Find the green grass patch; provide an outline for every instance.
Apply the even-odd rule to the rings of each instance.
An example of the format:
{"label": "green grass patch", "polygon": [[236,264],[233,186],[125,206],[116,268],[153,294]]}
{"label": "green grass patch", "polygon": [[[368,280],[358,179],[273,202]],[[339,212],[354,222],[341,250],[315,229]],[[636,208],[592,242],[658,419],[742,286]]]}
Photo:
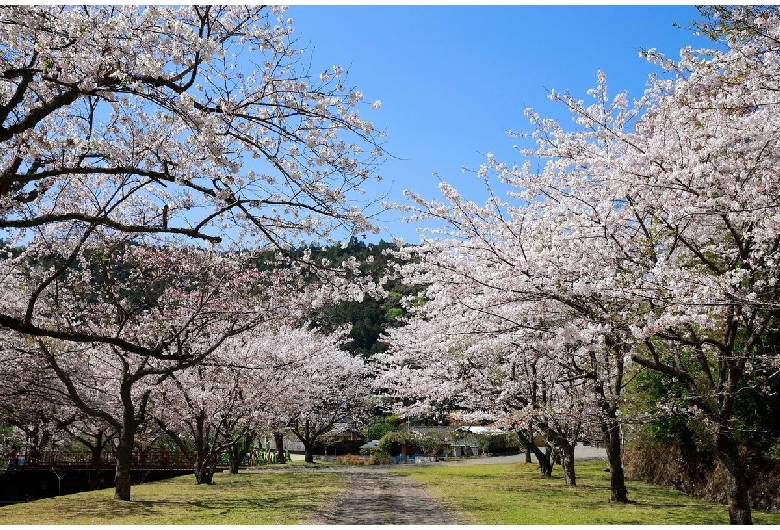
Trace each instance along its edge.
{"label": "green grass patch", "polygon": [[99,490],[0,507],[0,523],[5,524],[53,524],[62,525],[101,524],[124,525],[163,525],[174,524],[229,525],[250,524],[257,525],[313,523],[319,510],[347,487],[348,480],[338,474],[301,470],[300,471],[242,472],[236,475],[221,473],[214,476],[214,485],[196,485],[193,475],[185,476],[131,487],[131,502],[113,500],[113,489]]}
{"label": "green grass patch", "polygon": [[[537,464],[487,464],[456,466],[405,466],[392,472],[420,481],[442,504],[460,515],[463,523],[471,524],[598,525],[603,524],[728,524],[728,511],[726,506],[693,499],[677,491],[634,481],[627,481],[630,504],[610,503],[609,473],[605,472],[605,461],[577,462],[577,487],[566,487],[560,468],[548,479],[540,477]],[[754,522],[758,524],[780,524],[780,514],[753,511]]]}
{"label": "green grass patch", "polygon": [[[485,464],[454,466],[400,466],[390,471],[420,482],[453,513],[459,514],[459,522],[469,524],[595,525],[600,524],[728,524],[728,514],[725,506],[692,499],[677,491],[628,480],[629,498],[636,502],[626,505],[609,502],[609,474],[604,472],[605,462],[581,462],[577,464],[578,487],[566,487],[559,468],[551,479],[540,478],[537,464]],[[113,489],[93,491],[7,506],[0,508],[0,524],[115,525],[152,525],[165,524],[240,525],[314,524],[323,509],[348,488],[348,478],[340,474],[300,468],[285,470],[216,474],[214,485],[196,485],[191,475],[132,487],[132,502],[113,501]],[[753,512],[755,523],[780,525],[780,513]]]}

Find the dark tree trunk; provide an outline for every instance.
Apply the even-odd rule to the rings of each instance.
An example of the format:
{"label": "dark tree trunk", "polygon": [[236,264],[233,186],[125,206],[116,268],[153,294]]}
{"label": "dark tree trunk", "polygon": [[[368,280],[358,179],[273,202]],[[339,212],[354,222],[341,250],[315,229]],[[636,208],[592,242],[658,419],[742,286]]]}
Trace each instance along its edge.
{"label": "dark tree trunk", "polygon": [[242,440],[234,441],[228,446],[229,474],[238,474],[240,465],[247,453],[246,447]]}
{"label": "dark tree trunk", "polygon": [[610,473],[610,481],[611,501],[615,502],[628,503],[627,489],[625,485],[625,477],[622,462],[622,441],[620,435],[620,422],[614,419],[602,422],[602,431],[605,443]]}
{"label": "dark tree trunk", "polygon": [[196,480],[196,484],[212,484],[216,465],[208,441],[208,434],[206,431],[206,416],[203,410],[195,417],[194,445],[195,451],[195,457],[194,472]]}
{"label": "dark tree trunk", "polygon": [[130,501],[131,491],[131,468],[132,452],[134,444],[135,424],[134,413],[125,411],[124,425],[120,433],[116,456],[115,487],[114,499],[126,501]]}
{"label": "dark tree trunk", "polygon": [[122,427],[119,433],[119,438],[116,455],[115,488],[114,499],[126,501],[130,501],[131,495],[131,466],[132,454],[136,429],[136,423],[135,410],[130,391],[130,385],[122,383],[120,390],[123,407],[123,422]]}
{"label": "dark tree trunk", "polygon": [[210,454],[199,455],[196,460],[194,472],[196,480],[196,484],[213,484],[213,478],[215,471],[214,461]]}
{"label": "dark tree trunk", "polygon": [[530,462],[530,453],[533,453],[537,458],[541,476],[546,478],[550,478],[552,474],[553,465],[551,461],[551,455],[550,451],[544,452],[534,444],[532,440],[523,433],[519,431],[517,432],[521,442],[526,447],[527,453],[526,461]]}
{"label": "dark tree trunk", "polygon": [[[548,441],[546,454],[552,456],[550,471],[555,464],[561,465],[564,471],[565,483],[569,486],[576,486],[576,479],[574,459],[574,449],[577,441],[572,442],[569,438],[574,437],[568,429],[564,430],[550,426],[547,422],[538,422],[537,426]],[[579,433],[579,427],[574,431]]]}
{"label": "dark tree trunk", "polygon": [[238,474],[241,462],[246,452],[241,450],[238,443],[233,442],[229,449],[229,474]]}
{"label": "dark tree trunk", "polygon": [[285,464],[286,460],[284,450],[284,431],[277,431],[273,433],[274,439],[275,444],[277,452],[277,464]]}
{"label": "dark tree trunk", "polygon": [[715,452],[725,471],[726,479],[726,492],[730,524],[744,525],[752,524],[752,514],[749,496],[749,487],[743,463],[738,450],[738,445],[731,431],[726,428],[722,427],[716,435]]}
{"label": "dark tree trunk", "polygon": [[543,452],[537,448],[534,451],[534,455],[537,456],[541,476],[545,478],[551,478],[553,469],[553,463],[551,459],[551,452]]}
{"label": "dark tree trunk", "polygon": [[561,465],[562,461],[561,460],[561,452],[559,448],[555,446],[550,447],[551,457],[551,461],[553,465]]}
{"label": "dark tree trunk", "polygon": [[311,423],[309,419],[305,419],[302,424],[298,421],[296,421],[291,431],[301,442],[304,446],[304,459],[306,463],[314,463],[314,456],[313,452],[315,444],[320,436],[325,432],[332,427],[332,423],[324,426]]}
{"label": "dark tree trunk", "polygon": [[131,485],[131,478],[130,467],[132,455],[132,441],[126,442],[123,434],[117,448],[116,458],[115,487],[114,499],[126,501],[130,501]]}
{"label": "dark tree trunk", "polygon": [[567,486],[576,486],[575,464],[574,457],[574,445],[567,440],[561,440],[559,447],[560,447],[561,464],[564,472],[565,480]]}
{"label": "dark tree trunk", "polygon": [[102,445],[97,445],[91,449],[91,467],[95,468],[100,467],[102,458],[102,449],[103,449]]}
{"label": "dark tree trunk", "polygon": [[254,433],[250,432],[245,432],[244,434],[233,441],[228,448],[229,464],[229,470],[231,474],[237,474],[239,471],[240,465],[248,454],[255,437]]}
{"label": "dark tree trunk", "polygon": [[86,439],[78,438],[77,439],[86,445],[90,449],[91,457],[91,467],[96,468],[101,466],[103,449],[108,440],[106,438],[103,431],[100,431],[94,434],[94,445],[87,443]]}

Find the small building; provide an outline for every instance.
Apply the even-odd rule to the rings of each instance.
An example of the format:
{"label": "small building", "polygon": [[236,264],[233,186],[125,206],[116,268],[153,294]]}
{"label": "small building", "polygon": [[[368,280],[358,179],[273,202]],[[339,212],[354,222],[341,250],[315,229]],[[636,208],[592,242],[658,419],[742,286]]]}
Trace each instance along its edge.
{"label": "small building", "polygon": [[[433,445],[437,448],[428,456],[441,457],[448,457],[479,456],[481,453],[480,443],[474,434],[481,433],[480,429],[486,429],[478,427],[463,427],[455,428],[444,426],[432,426],[428,427],[413,427],[409,430],[424,438],[433,439]],[[408,447],[409,450],[414,449],[417,453],[422,452],[416,447]],[[477,429],[477,431],[472,431],[469,429]]]}
{"label": "small building", "polygon": [[326,455],[331,454],[335,455],[358,454],[362,445],[366,440],[361,430],[354,429],[351,424],[345,422],[335,424],[331,430],[320,438],[319,442],[315,446],[315,452],[319,454],[321,449]]}
{"label": "small building", "polygon": [[[335,423],[332,429],[321,437],[315,444],[313,449],[314,455],[331,455],[336,456],[350,454],[359,454],[360,448],[365,441],[362,431],[352,428],[352,425],[346,422]],[[284,447],[293,454],[303,454],[305,450],[304,444],[295,435],[290,432],[286,432],[284,438]]]}

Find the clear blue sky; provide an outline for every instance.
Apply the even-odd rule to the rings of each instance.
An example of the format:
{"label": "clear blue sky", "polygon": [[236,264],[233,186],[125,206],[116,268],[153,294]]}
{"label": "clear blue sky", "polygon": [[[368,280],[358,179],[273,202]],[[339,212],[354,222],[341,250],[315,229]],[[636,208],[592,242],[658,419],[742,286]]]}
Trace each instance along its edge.
{"label": "clear blue sky", "polygon": [[[682,46],[712,46],[711,42],[687,30],[672,27],[673,21],[686,26],[699,15],[693,6],[311,6],[293,5],[288,10],[301,44],[310,48],[314,73],[337,64],[349,69],[349,84],[364,92],[367,101],[382,100],[382,110],[365,109],[365,115],[388,133],[386,149],[398,159],[389,159],[380,173],[386,178],[381,186],[368,191],[388,194],[388,199],[401,201],[403,188],[413,189],[427,198],[439,198],[435,173],[458,188],[465,196],[481,202],[481,186],[474,175],[461,172],[463,165],[476,170],[490,151],[505,163],[523,162],[512,146],[518,141],[506,135],[506,130],[527,131],[531,130],[523,111],[529,105],[545,116],[569,119],[547,99],[547,90],[569,91],[576,97],[587,100],[587,90],[595,85],[597,70],[605,71],[612,94],[628,89],[629,97],[640,97],[653,66],[638,56],[641,49],[654,48],[677,60]],[[411,244],[419,240],[413,225],[402,223],[398,213],[384,212],[378,220],[385,230],[373,240],[401,237]]]}

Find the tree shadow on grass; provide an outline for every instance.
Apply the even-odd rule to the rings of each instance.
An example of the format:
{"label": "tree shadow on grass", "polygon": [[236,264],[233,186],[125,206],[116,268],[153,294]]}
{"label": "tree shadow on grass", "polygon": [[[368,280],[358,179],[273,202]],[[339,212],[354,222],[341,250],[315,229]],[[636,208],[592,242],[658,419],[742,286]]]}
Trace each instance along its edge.
{"label": "tree shadow on grass", "polygon": [[154,502],[146,501],[123,501],[108,499],[90,503],[75,500],[67,503],[63,506],[61,504],[61,510],[57,515],[56,523],[66,523],[70,520],[80,520],[90,519],[102,522],[129,517],[151,515],[153,511]]}
{"label": "tree shadow on grass", "polygon": [[173,524],[200,521],[213,524],[221,522],[217,518],[230,515],[249,521],[252,516],[279,510],[290,512],[304,512],[315,508],[316,503],[311,496],[282,493],[262,495],[262,498],[245,496],[231,498],[169,499],[140,500],[123,501],[108,499],[90,503],[74,501],[70,506],[61,507],[61,513],[57,514],[56,522],[67,525],[70,521],[92,521],[96,524],[133,520],[133,524]]}

